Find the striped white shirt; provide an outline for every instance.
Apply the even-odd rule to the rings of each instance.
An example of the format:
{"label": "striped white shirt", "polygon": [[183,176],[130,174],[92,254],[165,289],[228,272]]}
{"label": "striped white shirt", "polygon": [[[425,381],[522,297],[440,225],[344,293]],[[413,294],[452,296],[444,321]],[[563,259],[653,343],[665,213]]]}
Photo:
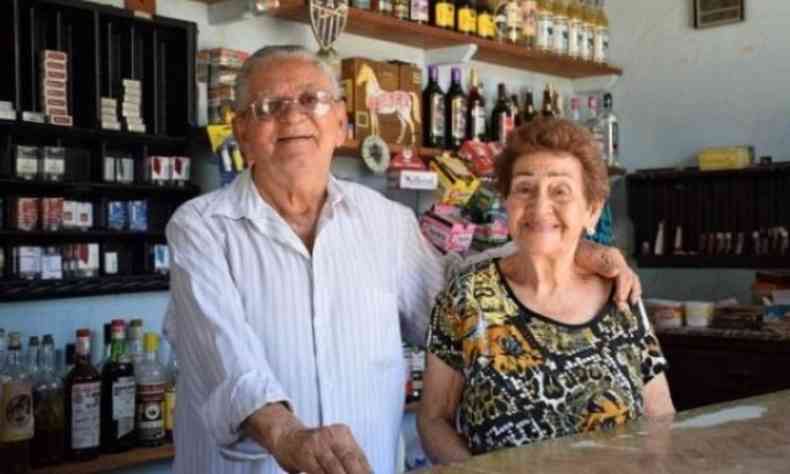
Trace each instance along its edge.
{"label": "striped white shirt", "polygon": [[287,400],[306,426],[347,423],[377,474],[393,473],[404,399],[405,364],[401,346],[402,339],[422,345],[434,296],[443,287],[446,262],[424,238],[412,211],[361,185],[330,178],[327,201],[320,218],[312,255],[279,214],[260,197],[247,171],[227,187],[189,201],[176,211],[166,229],[171,252],[171,303],[164,326],[177,351],[179,365],[175,473],[180,474],[210,473],[237,474],[282,472],[271,455],[253,463],[228,460],[220,449],[238,440],[240,422],[267,402]]}

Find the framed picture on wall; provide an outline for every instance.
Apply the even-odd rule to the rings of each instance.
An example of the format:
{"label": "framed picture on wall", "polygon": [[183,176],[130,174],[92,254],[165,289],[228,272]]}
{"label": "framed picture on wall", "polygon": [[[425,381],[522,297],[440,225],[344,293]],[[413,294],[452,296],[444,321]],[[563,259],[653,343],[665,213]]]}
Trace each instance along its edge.
{"label": "framed picture on wall", "polygon": [[745,21],[745,0],[693,0],[694,20],[694,27],[698,29],[724,25]]}

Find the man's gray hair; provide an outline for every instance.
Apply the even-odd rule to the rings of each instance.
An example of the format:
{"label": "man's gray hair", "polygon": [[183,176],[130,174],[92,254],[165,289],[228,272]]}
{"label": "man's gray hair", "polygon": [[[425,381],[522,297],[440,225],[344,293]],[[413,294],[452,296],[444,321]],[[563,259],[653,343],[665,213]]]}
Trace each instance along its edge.
{"label": "man's gray hair", "polygon": [[330,80],[332,85],[332,93],[339,98],[341,94],[341,90],[334,70],[325,62],[314,53],[302,46],[296,45],[277,45],[260,48],[247,58],[237,76],[235,84],[235,106],[236,112],[242,112],[249,104],[249,79],[253,71],[258,64],[274,59],[281,59],[296,58],[303,59],[314,64],[322,70]]}

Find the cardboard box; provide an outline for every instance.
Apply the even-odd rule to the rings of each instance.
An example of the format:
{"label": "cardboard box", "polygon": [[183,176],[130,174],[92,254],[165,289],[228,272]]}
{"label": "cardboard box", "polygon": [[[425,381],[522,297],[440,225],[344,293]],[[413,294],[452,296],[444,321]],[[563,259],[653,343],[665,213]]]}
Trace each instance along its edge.
{"label": "cardboard box", "polygon": [[[415,86],[418,92],[414,92],[414,69],[409,65],[402,65],[379,62],[363,58],[347,58],[342,61],[342,78],[341,82],[347,102],[347,111],[355,129],[355,138],[360,141],[371,135],[378,135],[390,144],[414,145],[421,143],[421,121],[419,85]],[[404,77],[405,87],[409,90],[402,90],[401,77]]]}

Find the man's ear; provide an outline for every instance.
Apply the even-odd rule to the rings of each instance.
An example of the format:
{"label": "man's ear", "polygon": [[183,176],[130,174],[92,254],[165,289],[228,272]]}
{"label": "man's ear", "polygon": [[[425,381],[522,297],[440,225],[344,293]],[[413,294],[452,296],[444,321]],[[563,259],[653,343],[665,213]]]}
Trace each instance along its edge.
{"label": "man's ear", "polygon": [[242,154],[246,158],[246,136],[248,125],[246,118],[243,114],[236,114],[232,120],[232,125],[233,133],[240,150]]}

